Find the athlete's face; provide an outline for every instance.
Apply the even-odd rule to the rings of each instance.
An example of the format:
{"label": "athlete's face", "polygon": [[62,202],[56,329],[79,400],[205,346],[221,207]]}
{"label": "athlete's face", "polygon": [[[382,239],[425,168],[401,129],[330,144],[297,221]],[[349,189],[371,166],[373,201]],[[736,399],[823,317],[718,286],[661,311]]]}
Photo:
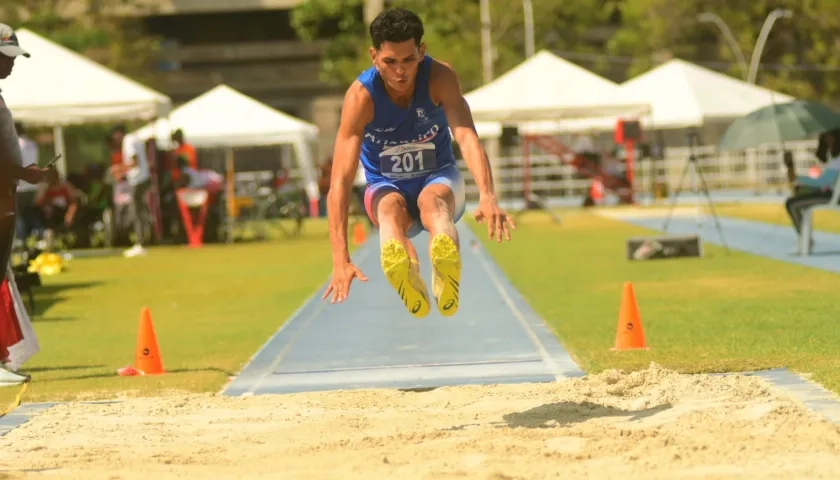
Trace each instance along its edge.
{"label": "athlete's face", "polygon": [[372,47],[370,51],[372,60],[380,75],[388,86],[395,91],[402,93],[410,92],[414,87],[414,81],[419,65],[425,54],[425,43],[417,46],[413,39],[399,43],[384,42],[378,50]]}

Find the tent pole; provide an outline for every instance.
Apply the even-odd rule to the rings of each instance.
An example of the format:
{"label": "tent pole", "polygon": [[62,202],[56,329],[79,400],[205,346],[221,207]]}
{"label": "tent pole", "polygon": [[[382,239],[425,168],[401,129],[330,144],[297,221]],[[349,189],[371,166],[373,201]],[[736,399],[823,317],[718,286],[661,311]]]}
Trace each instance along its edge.
{"label": "tent pole", "polygon": [[67,160],[65,144],[63,134],[63,127],[59,125],[53,126],[54,143],[55,153],[61,155],[61,157],[57,163],[57,169],[61,179],[66,179],[67,175]]}

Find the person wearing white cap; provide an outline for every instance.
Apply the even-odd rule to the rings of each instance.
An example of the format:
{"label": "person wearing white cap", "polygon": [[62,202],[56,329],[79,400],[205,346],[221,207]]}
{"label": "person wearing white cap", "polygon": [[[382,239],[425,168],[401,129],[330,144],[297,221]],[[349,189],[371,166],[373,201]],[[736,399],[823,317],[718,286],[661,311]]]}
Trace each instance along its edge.
{"label": "person wearing white cap", "polygon": [[[0,289],[0,295],[10,295],[17,308],[20,295],[14,282],[14,276],[9,266],[10,257],[15,234],[16,218],[15,200],[17,187],[20,179],[32,184],[41,183],[51,169],[41,168],[36,165],[23,166],[22,154],[13,116],[5,102],[0,91],[0,266],[8,282],[8,290]],[[16,58],[20,56],[30,57],[30,54],[21,47],[13,29],[8,25],[0,24],[0,81],[8,78],[12,73]],[[0,343],[0,386],[19,384],[28,381],[28,377],[12,372],[20,365],[11,365],[11,349]],[[28,327],[28,317],[11,319],[20,324],[22,319]],[[15,313],[16,317],[27,316],[26,310]],[[17,338],[9,340],[18,341],[23,339]]]}

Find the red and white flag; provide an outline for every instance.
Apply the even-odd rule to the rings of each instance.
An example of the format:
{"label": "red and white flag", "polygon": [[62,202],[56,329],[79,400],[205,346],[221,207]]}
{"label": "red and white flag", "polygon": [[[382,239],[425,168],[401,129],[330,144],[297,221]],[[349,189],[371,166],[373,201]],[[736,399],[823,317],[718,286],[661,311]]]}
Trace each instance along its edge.
{"label": "red and white flag", "polygon": [[5,277],[0,284],[0,358],[7,368],[16,372],[22,365],[40,350],[37,338],[31,325],[30,318],[14,279],[14,273],[10,266],[7,266]]}

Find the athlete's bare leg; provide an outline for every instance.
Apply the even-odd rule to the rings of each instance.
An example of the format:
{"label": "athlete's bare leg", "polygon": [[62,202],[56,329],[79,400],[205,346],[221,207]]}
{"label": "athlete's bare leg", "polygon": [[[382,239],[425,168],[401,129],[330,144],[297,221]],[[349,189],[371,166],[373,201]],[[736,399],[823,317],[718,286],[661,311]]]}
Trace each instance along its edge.
{"label": "athlete's bare leg", "polygon": [[433,292],[440,313],[444,316],[454,315],[458,311],[461,264],[458,233],[454,223],[455,202],[455,195],[448,185],[432,184],[423,189],[418,199],[418,205],[423,226],[430,234],[429,250],[432,263]]}
{"label": "athlete's bare leg", "polygon": [[418,201],[418,207],[420,211],[421,221],[424,227],[430,233],[430,238],[434,238],[438,234],[443,234],[447,236],[457,244],[459,243],[459,238],[457,230],[453,221],[455,206],[455,197],[453,192],[447,185],[439,184],[433,184],[425,187],[419,196]]}
{"label": "athlete's bare leg", "polygon": [[429,312],[430,308],[427,289],[419,273],[419,264],[416,250],[406,235],[411,225],[411,220],[405,199],[402,195],[396,192],[387,192],[374,202],[373,209],[376,213],[379,227],[381,254],[381,264],[385,275],[391,285],[398,293],[411,314],[417,317],[425,317]]}

